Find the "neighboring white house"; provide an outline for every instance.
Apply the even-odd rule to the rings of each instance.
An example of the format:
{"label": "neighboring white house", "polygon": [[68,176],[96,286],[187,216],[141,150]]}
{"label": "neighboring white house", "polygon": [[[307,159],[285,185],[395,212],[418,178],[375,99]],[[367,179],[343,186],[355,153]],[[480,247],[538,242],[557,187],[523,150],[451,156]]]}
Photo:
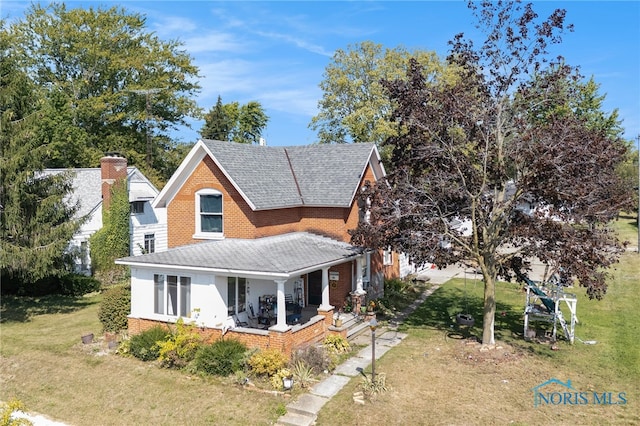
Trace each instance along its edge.
{"label": "neighboring white house", "polygon": [[105,197],[109,201],[110,193],[110,188],[117,178],[127,178],[129,197],[131,207],[130,238],[131,255],[138,255],[144,253],[167,250],[166,209],[152,209],[151,202],[160,191],[135,167],[127,167],[126,159],[118,156],[109,155],[101,158],[101,168],[44,169],[42,173],[47,174],[71,173],[73,190],[67,201],[70,204],[80,204],[74,218],[88,217],[86,221],[72,239],[69,245],[69,251],[75,253],[76,272],[87,275],[91,275],[91,262],[89,252],[89,238],[103,226],[103,207]]}

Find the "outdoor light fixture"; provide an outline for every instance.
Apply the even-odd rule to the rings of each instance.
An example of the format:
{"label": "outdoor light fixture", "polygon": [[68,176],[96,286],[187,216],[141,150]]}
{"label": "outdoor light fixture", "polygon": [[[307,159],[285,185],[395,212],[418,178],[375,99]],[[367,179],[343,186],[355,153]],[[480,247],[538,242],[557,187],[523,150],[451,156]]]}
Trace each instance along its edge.
{"label": "outdoor light fixture", "polygon": [[293,377],[283,377],[283,384],[284,390],[288,390],[292,389],[293,385]]}
{"label": "outdoor light fixture", "polygon": [[378,321],[374,318],[370,320],[369,325],[371,331],[372,341],[372,382],[374,382],[375,376],[375,332],[378,325]]}

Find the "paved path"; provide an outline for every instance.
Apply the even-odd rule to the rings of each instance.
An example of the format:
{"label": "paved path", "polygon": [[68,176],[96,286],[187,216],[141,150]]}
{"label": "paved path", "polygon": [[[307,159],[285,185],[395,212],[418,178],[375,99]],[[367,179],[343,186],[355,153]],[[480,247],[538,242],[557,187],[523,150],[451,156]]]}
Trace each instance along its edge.
{"label": "paved path", "polygon": [[[351,341],[356,344],[364,344],[368,345],[359,351],[357,355],[348,359],[334,370],[333,374],[313,386],[309,391],[287,405],[287,413],[279,418],[276,424],[282,426],[286,425],[293,426],[307,426],[314,425],[320,409],[354,377],[361,375],[365,369],[369,367],[373,358],[371,331],[367,329]],[[419,278],[428,279],[433,285],[418,298],[415,302],[395,318],[394,324],[399,324],[418,307],[443,283],[454,277],[464,276],[464,269],[455,266],[451,266],[443,270],[433,269],[424,270],[418,274]],[[376,331],[375,342],[375,359],[378,359],[391,349],[400,343],[408,335],[398,332],[393,328],[384,327]]]}
{"label": "paved path", "polygon": [[[372,356],[371,331],[367,330],[354,339],[356,344],[368,344],[357,355],[349,359],[335,370],[332,375],[312,387],[308,393],[302,395],[287,405],[287,413],[278,419],[277,425],[302,426],[314,425],[320,409],[354,377],[359,375],[371,364]],[[472,269],[455,265],[442,269],[426,269],[417,274],[418,279],[422,278],[434,284],[419,297],[416,301],[397,317],[394,323],[400,324],[436,290],[442,284],[453,278],[481,279],[481,275],[477,273]],[[376,332],[375,347],[375,358],[378,359],[405,338],[407,334],[399,333],[395,329],[383,328]],[[544,265],[535,261],[531,265],[532,269],[529,274],[532,279],[540,280],[544,274]]]}

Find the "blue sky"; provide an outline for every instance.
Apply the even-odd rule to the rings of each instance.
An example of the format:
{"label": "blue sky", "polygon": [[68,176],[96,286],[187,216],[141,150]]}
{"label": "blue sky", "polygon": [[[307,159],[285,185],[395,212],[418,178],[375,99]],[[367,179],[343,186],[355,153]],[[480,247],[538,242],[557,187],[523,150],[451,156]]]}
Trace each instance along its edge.
{"label": "blue sky", "polygon": [[[433,50],[443,58],[448,50],[447,41],[461,31],[479,45],[484,39],[474,27],[475,20],[463,1],[324,1],[320,2],[298,1],[234,1],[224,2],[202,1],[66,1],[67,7],[122,6],[128,10],[146,15],[148,29],[164,39],[180,39],[200,70],[202,91],[196,102],[208,111],[221,94],[224,103],[257,101],[261,103],[270,119],[264,135],[269,145],[301,145],[316,142],[316,134],[307,127],[323,94],[318,86],[335,50],[367,40],[392,48],[401,45],[408,49]],[[580,65],[583,75],[594,77],[606,99],[604,105],[606,111],[619,110],[627,139],[635,139],[640,133],[640,1],[536,1],[533,6],[540,16],[546,16],[556,8],[567,9],[567,22],[575,24],[575,31],[564,36],[563,43],[552,48],[553,55],[562,54],[570,65]],[[30,2],[2,0],[1,17],[21,18]],[[173,135],[184,142],[195,142],[203,122],[194,120],[192,129],[181,129]]]}

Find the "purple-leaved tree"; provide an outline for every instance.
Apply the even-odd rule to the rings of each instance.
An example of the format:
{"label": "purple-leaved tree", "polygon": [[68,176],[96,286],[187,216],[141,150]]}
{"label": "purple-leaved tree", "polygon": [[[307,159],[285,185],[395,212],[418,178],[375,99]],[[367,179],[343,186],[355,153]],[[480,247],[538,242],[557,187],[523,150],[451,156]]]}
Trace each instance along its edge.
{"label": "purple-leaved tree", "polygon": [[[472,265],[481,271],[484,283],[483,344],[494,345],[495,285],[498,278],[511,278],[514,265],[535,257],[586,287],[589,296],[600,299],[606,292],[606,270],[618,260],[622,246],[605,224],[631,204],[630,187],[624,185],[616,170],[627,152],[615,114],[607,115],[600,111],[600,102],[587,102],[594,86],[582,82],[578,69],[566,65],[560,56],[549,62],[547,45],[561,41],[560,35],[572,27],[565,25],[565,11],[557,10],[541,23],[531,6],[515,2],[485,2],[480,5],[469,4],[488,36],[479,50],[460,34],[450,43],[449,65],[458,69],[458,78],[444,81],[436,73],[426,74],[417,61],[412,61],[406,79],[383,82],[395,107],[393,117],[401,132],[385,142],[393,148],[390,171],[385,181],[366,185],[361,195],[370,202],[370,219],[352,232],[352,242],[372,248],[392,248],[407,255],[417,264],[434,263],[440,267],[459,262]],[[453,225],[460,222],[469,232]]]}

